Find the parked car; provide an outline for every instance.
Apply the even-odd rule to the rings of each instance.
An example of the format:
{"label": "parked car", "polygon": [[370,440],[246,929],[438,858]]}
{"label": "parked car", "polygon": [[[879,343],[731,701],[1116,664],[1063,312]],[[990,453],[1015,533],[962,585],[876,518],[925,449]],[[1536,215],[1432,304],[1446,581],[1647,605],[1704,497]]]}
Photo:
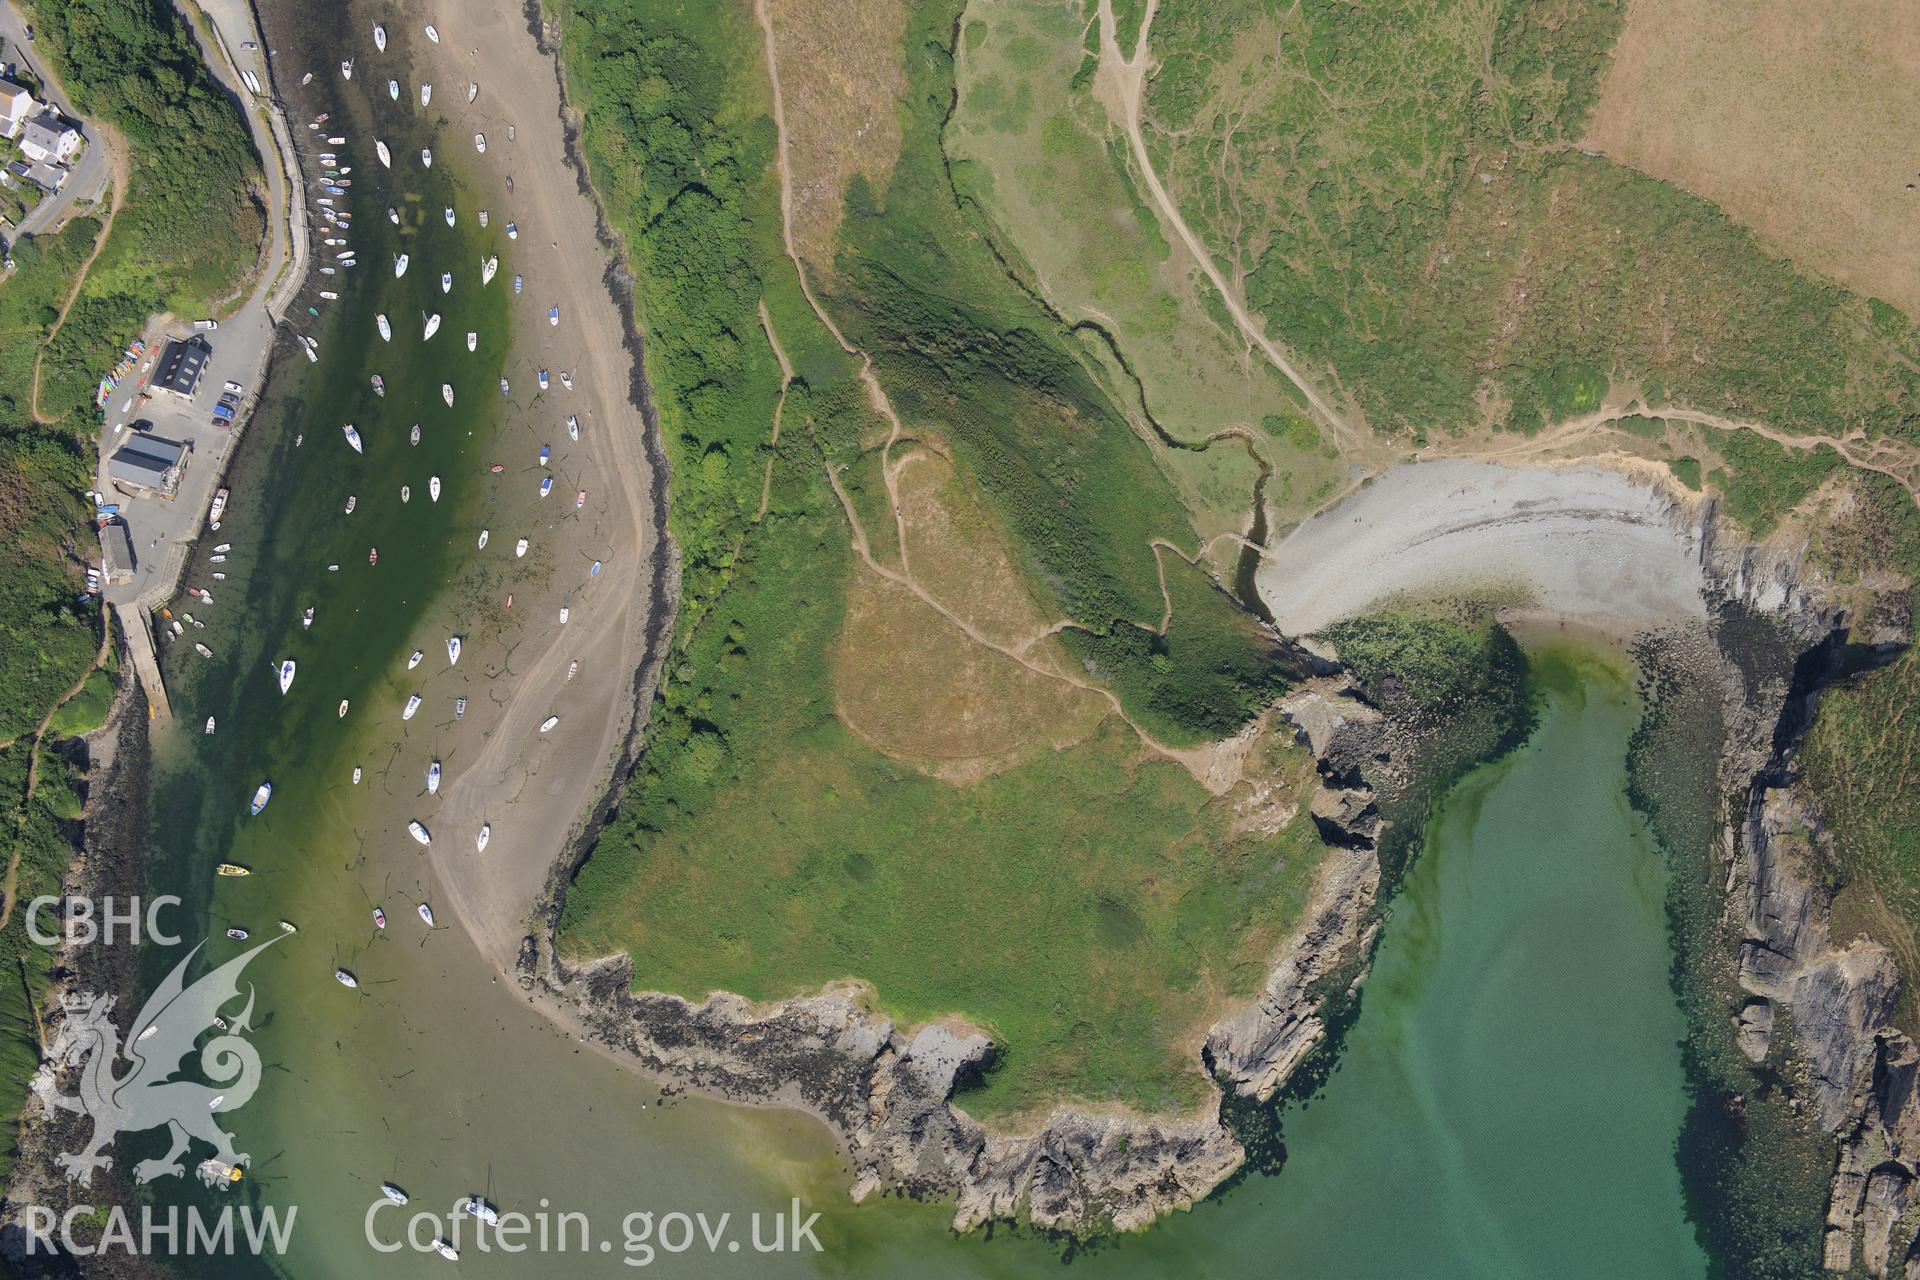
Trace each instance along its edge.
{"label": "parked car", "polygon": [[129,424],[132,431],[139,432],[151,432],[154,428],[154,423],[149,419],[142,418],[135,420]]}
{"label": "parked car", "polygon": [[239,383],[229,380],[224,383],[224,391],[234,396],[238,396],[244,394],[244,387]]}
{"label": "parked car", "polygon": [[200,330],[207,331],[216,330],[219,326],[217,320],[210,318],[203,318],[193,322],[193,328]]}

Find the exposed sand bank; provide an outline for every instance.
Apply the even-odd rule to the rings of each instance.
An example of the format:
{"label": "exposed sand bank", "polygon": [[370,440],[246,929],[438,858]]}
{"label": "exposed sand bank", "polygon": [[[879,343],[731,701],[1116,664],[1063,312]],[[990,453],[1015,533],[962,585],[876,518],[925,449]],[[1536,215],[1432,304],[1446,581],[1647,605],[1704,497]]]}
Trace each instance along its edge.
{"label": "exposed sand bank", "polygon": [[[607,786],[635,718],[636,682],[655,609],[656,509],[625,319],[607,284],[611,257],[598,238],[596,212],[569,165],[554,60],[540,48],[522,9],[478,9],[438,0],[405,16],[414,78],[433,81],[440,142],[478,182],[496,224],[517,221],[520,235],[501,261],[501,279],[523,272],[527,291],[514,303],[513,344],[506,371],[524,408],[510,415],[507,439],[523,438],[529,457],[543,441],[553,445],[555,489],[535,527],[493,529],[494,547],[528,533],[551,559],[553,576],[533,589],[519,588],[514,611],[524,619],[510,646],[483,646],[474,665],[501,673],[458,729],[432,825],[437,837],[430,852],[440,893],[490,962],[503,971],[512,964],[550,870]],[[554,371],[551,391],[527,401],[539,367]],[[397,835],[416,802],[410,798],[387,809]],[[486,853],[476,852],[473,835],[484,822],[493,828]],[[442,35],[438,45],[419,37],[419,23],[431,21]],[[580,421],[579,443],[570,442],[563,422],[570,413]],[[588,491],[584,511],[573,513],[575,488]],[[486,135],[486,154],[472,150],[475,133]],[[537,729],[551,715],[561,722],[547,735]],[[571,371],[575,389],[562,389],[559,371]],[[465,102],[469,80],[481,86],[473,104]],[[416,790],[409,758],[403,792]],[[547,323],[550,306],[560,308],[559,326]],[[567,625],[557,622],[562,604],[571,610]]]}
{"label": "exposed sand bank", "polygon": [[1402,465],[1294,530],[1266,555],[1256,585],[1282,632],[1307,635],[1401,595],[1497,590],[1530,600],[1533,611],[1616,630],[1705,617],[1701,502],[1683,500],[1649,480],[1592,465],[1519,468],[1460,459]]}

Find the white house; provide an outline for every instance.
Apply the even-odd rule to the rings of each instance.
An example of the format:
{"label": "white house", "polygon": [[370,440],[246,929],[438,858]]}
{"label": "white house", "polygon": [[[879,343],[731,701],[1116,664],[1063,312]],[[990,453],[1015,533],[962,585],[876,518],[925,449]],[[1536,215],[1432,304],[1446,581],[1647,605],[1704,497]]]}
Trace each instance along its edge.
{"label": "white house", "polygon": [[28,90],[7,80],[0,79],[0,135],[10,139],[18,136],[35,107],[34,100]]}
{"label": "white house", "polygon": [[25,123],[19,142],[21,152],[29,159],[36,162],[65,163],[79,151],[81,136],[75,127],[54,112],[47,111]]}

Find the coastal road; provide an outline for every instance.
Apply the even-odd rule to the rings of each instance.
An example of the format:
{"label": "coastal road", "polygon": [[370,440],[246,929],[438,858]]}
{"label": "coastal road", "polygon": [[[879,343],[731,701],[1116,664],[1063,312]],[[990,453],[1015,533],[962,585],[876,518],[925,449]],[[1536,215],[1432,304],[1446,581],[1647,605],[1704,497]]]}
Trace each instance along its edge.
{"label": "coastal road", "polygon": [[0,1],[0,43],[4,43],[6,62],[17,64],[41,82],[43,98],[77,124],[86,144],[61,192],[45,197],[14,230],[14,240],[48,230],[62,220],[76,202],[97,200],[106,189],[109,178],[108,156],[98,130],[79,115],[64,88],[25,38],[26,23],[15,4]]}

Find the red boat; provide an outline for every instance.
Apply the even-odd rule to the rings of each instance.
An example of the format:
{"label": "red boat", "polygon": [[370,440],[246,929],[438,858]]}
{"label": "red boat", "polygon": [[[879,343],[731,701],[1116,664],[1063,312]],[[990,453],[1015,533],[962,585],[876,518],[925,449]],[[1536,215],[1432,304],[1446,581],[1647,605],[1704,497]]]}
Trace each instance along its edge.
{"label": "red boat", "polygon": [[383,929],[386,927],[386,918],[382,909],[376,906],[372,911],[374,922],[378,928]]}
{"label": "red boat", "polygon": [[504,469],[504,465],[495,463],[490,468],[490,473],[497,474],[503,473]]}
{"label": "red boat", "polygon": [[369,555],[369,562],[370,566],[377,565],[377,559],[378,557],[377,548],[370,548]]}
{"label": "red boat", "polygon": [[576,510],[583,508],[586,500],[587,494],[585,489],[582,489],[577,492],[576,499]]}

